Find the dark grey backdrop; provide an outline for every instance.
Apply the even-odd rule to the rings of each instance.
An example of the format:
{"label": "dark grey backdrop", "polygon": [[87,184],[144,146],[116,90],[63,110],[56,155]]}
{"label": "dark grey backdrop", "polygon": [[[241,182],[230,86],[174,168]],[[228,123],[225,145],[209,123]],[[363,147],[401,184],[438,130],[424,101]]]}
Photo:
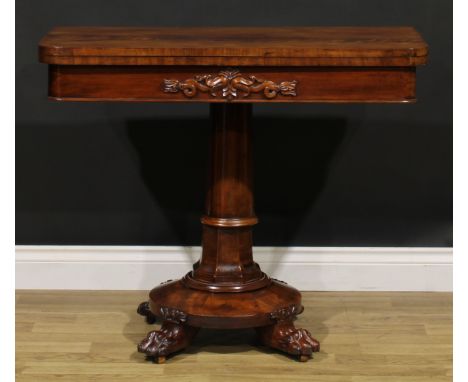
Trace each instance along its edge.
{"label": "dark grey backdrop", "polygon": [[255,163],[256,210],[261,222],[255,230],[255,245],[338,246],[452,246],[452,4],[445,0],[347,0],[177,1],[17,0],[16,91],[16,232],[17,244],[107,244],[198,245],[200,241],[199,217],[203,208],[209,126],[207,105],[53,103],[46,100],[47,69],[37,61],[37,42],[51,27],[59,25],[261,26],[290,25],[414,25],[430,45],[429,66],[418,70],[418,103],[409,105],[265,105],[255,107]]}

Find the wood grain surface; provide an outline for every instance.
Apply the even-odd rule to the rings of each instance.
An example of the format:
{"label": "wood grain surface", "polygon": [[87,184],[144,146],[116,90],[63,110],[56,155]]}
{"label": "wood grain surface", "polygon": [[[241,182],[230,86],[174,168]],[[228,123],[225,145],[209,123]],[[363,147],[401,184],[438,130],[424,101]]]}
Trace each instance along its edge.
{"label": "wood grain surface", "polygon": [[312,362],[298,363],[270,349],[258,347],[254,330],[202,330],[188,349],[161,366],[147,362],[136,350],[141,334],[160,325],[149,325],[135,312],[135,302],[146,298],[148,292],[102,291],[18,291],[16,309],[16,354],[17,382],[92,381],[133,381],[140,380],[208,382],[251,381],[414,382],[452,382],[452,295],[447,293],[303,293],[304,313],[297,319],[297,324],[309,328],[322,343],[322,351],[315,354]]}
{"label": "wood grain surface", "polygon": [[273,103],[307,102],[334,103],[340,102],[353,103],[372,102],[376,103],[397,102],[413,102],[416,98],[416,72],[414,67],[374,67],[370,68],[304,67],[283,68],[275,67],[243,67],[239,73],[247,78],[253,76],[277,83],[285,81],[296,81],[295,95],[279,94],[269,99],[261,92],[251,92],[247,95],[244,91],[238,90],[238,96],[232,99],[222,96],[220,87],[214,95],[207,91],[198,91],[190,97],[181,92],[168,92],[163,89],[166,80],[186,82],[202,75],[216,76],[220,71],[219,67],[198,66],[178,67],[156,66],[144,66],[70,65],[49,65],[49,95],[51,99],[59,101],[156,102],[229,102]]}
{"label": "wood grain surface", "polygon": [[40,60],[45,63],[53,64],[92,65],[237,65],[304,66],[411,66],[425,64],[428,52],[427,45],[417,31],[411,27],[277,27],[273,28],[245,27],[199,28],[123,27],[58,27],[49,32],[41,41],[39,46]]}

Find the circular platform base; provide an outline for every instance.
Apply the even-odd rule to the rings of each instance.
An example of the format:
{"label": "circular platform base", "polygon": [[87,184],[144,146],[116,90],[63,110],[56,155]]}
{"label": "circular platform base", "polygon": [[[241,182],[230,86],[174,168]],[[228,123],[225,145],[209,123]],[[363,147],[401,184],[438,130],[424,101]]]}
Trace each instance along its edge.
{"label": "circular platform base", "polygon": [[274,280],[266,287],[252,291],[237,293],[216,293],[189,288],[180,280],[165,283],[155,288],[150,292],[149,307],[153,314],[165,320],[181,321],[187,325],[195,327],[221,329],[238,329],[272,325],[274,313],[288,307],[298,313],[302,311],[300,292],[282,282]]}

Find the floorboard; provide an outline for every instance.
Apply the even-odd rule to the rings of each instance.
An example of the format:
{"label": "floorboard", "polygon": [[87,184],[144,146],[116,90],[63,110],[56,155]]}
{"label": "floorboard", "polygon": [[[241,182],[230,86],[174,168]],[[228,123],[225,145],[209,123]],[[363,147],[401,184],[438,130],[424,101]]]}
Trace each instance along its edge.
{"label": "floorboard", "polygon": [[321,343],[322,352],[314,354],[314,359],[305,363],[300,363],[282,354],[259,346],[253,330],[222,331],[218,330],[202,330],[190,348],[168,360],[166,364],[158,365],[145,360],[144,356],[136,351],[136,345],[153,326],[147,325],[136,312],[137,304],[147,298],[147,291],[17,291],[16,316],[16,362],[17,382],[126,381],[148,380],[185,382],[276,381],[403,382],[452,381],[452,293],[303,292],[304,312],[297,321],[297,326],[307,328]]}

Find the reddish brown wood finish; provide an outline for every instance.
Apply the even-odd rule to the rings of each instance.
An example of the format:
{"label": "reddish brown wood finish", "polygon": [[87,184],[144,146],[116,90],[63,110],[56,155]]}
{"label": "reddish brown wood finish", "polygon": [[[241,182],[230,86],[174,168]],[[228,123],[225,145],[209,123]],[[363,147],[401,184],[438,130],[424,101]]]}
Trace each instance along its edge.
{"label": "reddish brown wood finish", "polygon": [[[166,356],[188,346],[200,327],[222,329],[256,328],[262,342],[266,345],[298,357],[301,362],[312,358],[312,352],[317,352],[321,349],[319,342],[313,338],[307,330],[295,328],[293,322],[303,310],[300,293],[295,289],[277,280],[271,280],[268,286],[256,290],[239,293],[213,293],[192,289],[179,280],[162,284],[151,291],[149,305],[151,312],[163,320],[161,331],[151,331],[138,347],[139,351],[155,358],[160,362],[164,362]],[[141,303],[146,309],[139,309],[139,313],[148,317],[147,303]]]}
{"label": "reddish brown wood finish", "polygon": [[245,93],[239,90],[237,98],[228,99],[218,91],[215,96],[208,92],[198,91],[192,98],[181,92],[164,92],[164,81],[170,79],[182,81],[206,74],[215,75],[224,68],[212,67],[185,67],[180,69],[157,66],[81,66],[51,65],[50,69],[49,96],[55,100],[68,101],[106,101],[191,102],[247,102],[251,103],[266,102],[405,102],[415,101],[415,67],[362,68],[348,67],[341,68],[333,67],[290,68],[286,70],[272,67],[244,67],[239,71],[247,77],[254,76],[277,83],[296,80],[295,95],[286,95],[278,94],[272,98],[266,98],[263,92],[251,93],[244,97]]}
{"label": "reddish brown wood finish", "polygon": [[192,329],[202,327],[207,328],[230,329],[256,327],[264,344],[297,356],[303,361],[311,358],[312,350],[319,351],[319,344],[305,329],[295,329],[292,322],[302,310],[300,293],[286,284],[269,278],[252,259],[252,226],[258,222],[254,210],[254,202],[252,186],[251,104],[211,104],[211,118],[213,125],[210,172],[205,214],[201,220],[203,225],[202,254],[201,260],[194,265],[193,271],[180,280],[167,282],[151,290],[149,303],[141,303],[138,312],[151,321],[158,315],[163,321],[163,330],[150,332],[138,347],[139,351],[163,361],[165,356],[186,347],[195,333]]}
{"label": "reddish brown wood finish", "polygon": [[289,66],[408,66],[424,64],[427,56],[427,45],[416,30],[410,27],[294,27],[254,28],[250,27],[172,28],[148,27],[144,28],[118,27],[60,27],[53,30],[40,41],[40,61],[50,64],[81,65],[173,65]]}
{"label": "reddish brown wood finish", "polygon": [[264,344],[295,356],[305,362],[321,345],[304,329],[295,329],[293,321],[302,310],[300,293],[295,289],[264,274],[252,258],[252,228],[257,222],[254,210],[252,183],[251,104],[261,102],[407,102],[415,100],[415,66],[425,64],[427,57],[427,45],[412,27],[394,27],[212,28],[67,27],[54,29],[40,42],[40,60],[49,64],[49,97],[61,101],[188,102],[211,102],[211,118],[213,123],[211,168],[205,214],[201,219],[203,225],[202,258],[183,279],[164,283],[150,291],[150,300],[139,305],[138,312],[153,324],[158,316],[162,321],[162,329],[150,332],[138,347],[139,351],[164,363],[167,355],[187,347],[199,328],[255,328]]}
{"label": "reddish brown wood finish", "polygon": [[299,356],[299,361],[306,361],[312,357],[312,353],[320,351],[320,343],[312,337],[310,333],[304,329],[296,329],[293,323],[297,315],[302,312],[302,307],[299,311],[296,305],[291,305],[286,308],[279,309],[270,315],[272,319],[276,321],[273,325],[265,326],[256,328],[259,334],[261,339],[265,345],[281,350],[287,353]]}
{"label": "reddish brown wood finish", "polygon": [[206,214],[202,217],[203,231],[203,252],[200,262],[193,271],[193,275],[189,275],[184,279],[187,285],[193,288],[218,292],[238,292],[257,289],[271,283],[252,259],[252,226],[258,222],[254,210],[251,165],[252,158],[251,141],[251,104],[221,104],[211,106],[211,119],[213,124],[212,143],[211,173],[209,177],[209,186],[206,201]]}
{"label": "reddish brown wood finish", "polygon": [[275,324],[263,327],[256,328],[262,342],[266,345],[290,354],[298,356],[299,361],[304,362],[311,358],[313,352],[320,352],[320,345],[318,341],[312,337],[310,333],[305,329],[296,329],[293,323],[293,319],[279,321]]}
{"label": "reddish brown wood finish", "polygon": [[291,306],[295,307],[295,314],[289,318],[291,319],[302,311],[301,298],[299,291],[277,280],[271,280],[268,286],[256,290],[239,293],[233,292],[213,293],[190,288],[181,280],[177,280],[155,287],[150,293],[149,305],[152,313],[164,320],[165,319],[160,310],[169,307],[184,313],[186,317],[184,323],[191,326],[218,329],[238,329],[273,325],[277,320],[271,317],[272,313]]}
{"label": "reddish brown wood finish", "polygon": [[139,307],[138,305],[137,313],[141,315],[146,317],[146,322],[149,324],[154,324],[156,321],[156,317],[151,311],[150,306],[148,300],[144,302],[140,303]]}
{"label": "reddish brown wood finish", "polygon": [[168,355],[183,349],[187,347],[200,328],[186,325],[184,316],[177,311],[173,310],[169,310],[168,313],[170,316],[165,319],[159,330],[150,331],[138,346],[138,351],[154,358],[159,363],[164,363]]}

